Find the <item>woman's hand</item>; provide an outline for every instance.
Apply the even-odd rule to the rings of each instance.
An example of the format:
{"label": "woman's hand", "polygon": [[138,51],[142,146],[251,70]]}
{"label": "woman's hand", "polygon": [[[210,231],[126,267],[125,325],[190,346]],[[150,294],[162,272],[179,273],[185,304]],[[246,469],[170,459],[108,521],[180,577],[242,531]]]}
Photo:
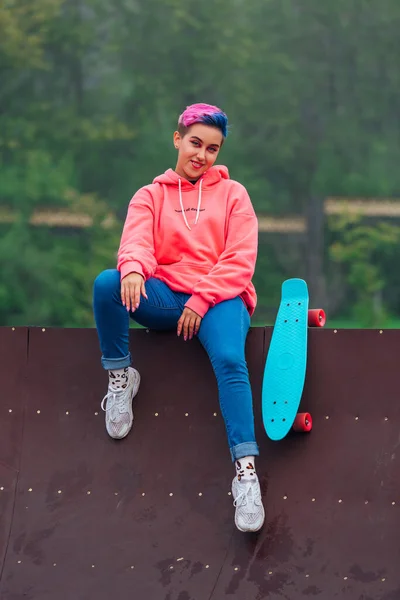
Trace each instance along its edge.
{"label": "woman's hand", "polygon": [[177,334],[179,337],[183,331],[184,340],[191,339],[198,333],[202,319],[198,314],[186,306],[178,322],[177,327]]}
{"label": "woman's hand", "polygon": [[147,299],[144,280],[143,276],[135,272],[136,273],[131,273],[122,279],[121,284],[121,299],[128,312],[130,311],[134,312],[139,307],[141,294]]}

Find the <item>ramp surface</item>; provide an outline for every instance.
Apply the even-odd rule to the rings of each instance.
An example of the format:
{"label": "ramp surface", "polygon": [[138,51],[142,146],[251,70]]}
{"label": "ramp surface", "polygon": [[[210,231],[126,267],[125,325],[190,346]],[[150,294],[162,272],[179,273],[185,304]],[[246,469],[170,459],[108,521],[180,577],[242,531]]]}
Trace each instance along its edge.
{"label": "ramp surface", "polygon": [[132,330],[131,347],[135,363],[142,375],[142,386],[135,402],[135,426],[126,440],[114,441],[106,435],[100,403],[106,389],[106,377],[99,364],[99,352],[95,330],[0,329],[2,395],[0,399],[0,539],[1,565],[0,596],[2,600],[93,600],[143,598],[147,600],[298,599],[308,597],[389,600],[400,598],[399,490],[400,404],[398,400],[398,365],[399,331],[310,330],[306,381],[301,409],[312,411],[314,428],[310,435],[291,434],[281,442],[269,441],[262,429],[260,400],[263,367],[272,329],[251,329],[247,347],[261,455],[257,463],[267,514],[265,528],[257,535],[245,535],[234,529],[230,485],[233,472],[218,404],[216,385],[208,360],[198,342],[186,343],[172,335]]}

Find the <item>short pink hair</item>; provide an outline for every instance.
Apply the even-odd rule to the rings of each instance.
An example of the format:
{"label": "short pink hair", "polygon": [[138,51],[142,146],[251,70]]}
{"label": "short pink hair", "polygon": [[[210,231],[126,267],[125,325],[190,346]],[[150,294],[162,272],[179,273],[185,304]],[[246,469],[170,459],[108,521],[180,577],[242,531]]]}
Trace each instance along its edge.
{"label": "short pink hair", "polygon": [[226,114],[221,109],[216,106],[202,103],[198,103],[188,106],[186,109],[179,117],[178,122],[178,126],[181,132],[184,128],[185,131],[191,126],[196,123],[200,123],[218,128],[220,129],[224,138],[227,136],[227,132],[228,120]]}

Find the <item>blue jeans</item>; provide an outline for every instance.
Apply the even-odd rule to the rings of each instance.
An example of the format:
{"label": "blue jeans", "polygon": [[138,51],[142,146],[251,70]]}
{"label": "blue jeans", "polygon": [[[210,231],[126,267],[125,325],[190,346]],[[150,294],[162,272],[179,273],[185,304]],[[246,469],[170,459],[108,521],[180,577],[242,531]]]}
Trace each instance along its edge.
{"label": "blue jeans", "polygon": [[[225,423],[232,460],[260,454],[255,439],[252,396],[245,356],[245,343],[251,320],[242,299],[238,297],[220,303],[209,310],[204,317],[197,337],[208,354],[217,380],[221,410]],[[131,365],[131,356],[129,350],[129,317],[146,328],[157,330],[174,330],[190,295],[172,291],[165,283],[155,278],[149,279],[146,283],[147,301],[142,295],[139,307],[134,313],[128,313],[121,300],[120,289],[120,274],[117,270],[111,269],[101,273],[95,280],[93,294],[94,315],[102,353],[102,365],[106,370],[123,368]]]}

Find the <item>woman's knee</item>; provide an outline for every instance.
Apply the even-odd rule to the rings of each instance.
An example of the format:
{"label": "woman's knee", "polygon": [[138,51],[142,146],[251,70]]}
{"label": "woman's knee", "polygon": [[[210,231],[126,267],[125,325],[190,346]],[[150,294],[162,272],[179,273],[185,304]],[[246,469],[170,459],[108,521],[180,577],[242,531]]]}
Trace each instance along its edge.
{"label": "woman's knee", "polygon": [[99,300],[107,298],[107,299],[111,298],[114,293],[120,290],[120,274],[118,270],[114,269],[109,269],[100,273],[96,278],[94,282],[93,289],[93,294],[95,299]]}
{"label": "woman's knee", "polygon": [[214,367],[219,371],[231,373],[238,372],[247,372],[247,366],[245,358],[244,353],[238,349],[230,346],[221,346],[215,354],[214,353],[213,359]]}

